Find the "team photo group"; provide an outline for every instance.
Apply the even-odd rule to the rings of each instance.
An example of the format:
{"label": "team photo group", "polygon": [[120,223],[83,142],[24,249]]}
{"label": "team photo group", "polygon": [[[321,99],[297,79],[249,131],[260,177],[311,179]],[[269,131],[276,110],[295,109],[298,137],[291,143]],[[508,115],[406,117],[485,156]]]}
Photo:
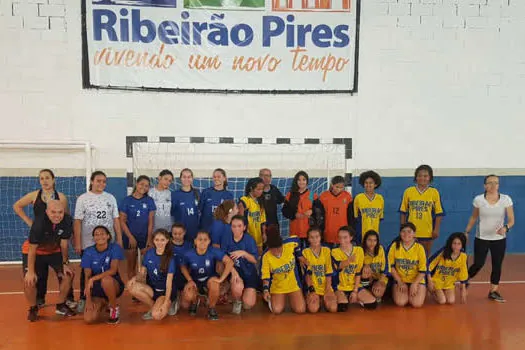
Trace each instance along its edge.
{"label": "team photo group", "polygon": [[[310,191],[308,172],[298,171],[286,195],[272,184],[272,171],[264,168],[246,183],[244,196],[237,198],[229,191],[226,170],[216,168],[212,174],[212,188],[198,189],[193,186],[193,171],[187,168],[180,171],[177,188],[173,190],[174,174],[169,170],[161,170],[154,185],[149,176],[138,176],[131,194],[118,203],[113,195],[105,191],[107,178],[103,171],[91,173],[89,191],[79,196],[73,213],[69,213],[68,198],[55,187],[55,174],[47,168],[39,172],[41,188],[28,193],[13,205],[14,212],[28,225],[29,235],[22,247],[24,292],[29,305],[28,320],[34,322],[45,303],[49,269],[53,269],[60,284],[55,313],[66,316],[82,314],[87,323],[103,321],[113,324],[120,322],[120,300],[125,289],[133,302],[144,306],[143,320],[158,320],[184,312],[196,317],[202,303],[208,319],[218,320],[217,305],[231,305],[231,312],[238,315],[252,309],[261,298],[271,313],[280,314],[288,307],[294,313],[344,312],[353,306],[373,310],[384,302],[399,306],[422,307],[428,299],[440,304],[455,304],[457,294],[462,304],[467,302],[469,280],[481,270],[490,251],[492,266],[488,299],[505,302],[498,289],[506,245],[506,236],[514,225],[513,203],[510,197],[500,192],[498,175],[487,175],[480,193],[472,200],[472,214],[456,232],[439,232],[445,214],[439,190],[433,187],[433,168],[422,164],[414,171],[414,185],[407,188],[399,202],[400,230],[393,242],[381,240],[381,221],[384,216],[384,197],[375,191],[381,186],[381,176],[373,171],[363,172],[358,179],[363,191],[353,197],[345,188],[345,179],[341,176],[332,177],[328,191],[317,193]],[[440,235],[447,235],[446,244],[431,255],[433,241]],[[81,257],[80,269],[69,264],[70,247]],[[473,244],[474,262],[467,267],[466,244]],[[283,237],[279,221],[280,216],[289,223],[289,236]],[[75,280],[80,280],[80,296],[75,299],[72,286]],[[28,216],[23,209],[32,205],[33,217]],[[475,238],[468,235],[475,227]],[[126,276],[119,270],[125,266]]]}

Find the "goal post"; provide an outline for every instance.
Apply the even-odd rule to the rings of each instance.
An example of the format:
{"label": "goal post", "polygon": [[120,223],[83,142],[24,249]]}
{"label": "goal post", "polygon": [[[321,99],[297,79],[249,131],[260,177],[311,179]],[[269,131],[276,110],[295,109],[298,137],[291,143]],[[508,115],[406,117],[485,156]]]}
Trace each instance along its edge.
{"label": "goal post", "polygon": [[[92,144],[87,141],[22,141],[0,140],[0,200],[0,263],[4,264],[11,263],[19,263],[21,259],[21,247],[29,232],[29,228],[13,211],[13,204],[27,193],[39,189],[39,170],[48,168],[54,172],[57,191],[64,193],[68,199],[70,213],[73,212],[77,197],[88,190],[89,178],[92,168]],[[25,211],[28,216],[33,217],[32,206],[27,206]]]}
{"label": "goal post", "polygon": [[[181,187],[177,177],[182,168],[191,168],[194,174],[194,187],[201,190],[212,186],[212,171],[216,168],[222,168],[226,171],[228,179],[228,188],[234,195],[236,201],[243,196],[246,183],[249,178],[257,177],[261,168],[269,168],[272,172],[272,182],[284,195],[289,191],[295,174],[302,169],[310,176],[309,189],[318,194],[328,189],[331,178],[337,175],[345,176],[348,190],[350,191],[351,179],[351,139],[266,139],[221,137],[213,138],[158,138],[143,138],[128,145],[131,155],[131,172],[128,176],[128,193],[132,190],[134,180],[140,175],[148,175],[156,184],[156,178],[162,169],[169,169],[174,172],[175,178],[173,189]],[[288,236],[288,221],[283,220],[279,210],[279,217],[282,234]]]}

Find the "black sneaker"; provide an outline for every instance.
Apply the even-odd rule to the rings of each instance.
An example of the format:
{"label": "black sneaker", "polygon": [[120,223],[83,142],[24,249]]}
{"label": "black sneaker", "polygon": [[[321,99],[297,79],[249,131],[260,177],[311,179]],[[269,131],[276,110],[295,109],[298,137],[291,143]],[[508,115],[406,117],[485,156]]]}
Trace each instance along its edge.
{"label": "black sneaker", "polygon": [[209,308],[208,311],[208,319],[211,320],[218,320],[219,318],[218,314],[215,308]]}
{"label": "black sneaker", "polygon": [[498,291],[492,291],[494,292],[490,292],[488,296],[489,299],[502,303],[506,302],[506,300],[500,295]]}
{"label": "black sneaker", "polygon": [[27,319],[31,322],[36,322],[38,318],[38,306],[31,306],[29,310]]}
{"label": "black sneaker", "polygon": [[68,317],[75,316],[76,314],[77,313],[70,308],[69,308],[66,303],[60,303],[62,304],[57,304],[56,307],[55,313],[59,315],[62,315]]}
{"label": "black sneaker", "polygon": [[120,320],[119,318],[120,314],[120,310],[119,306],[114,307],[116,308],[110,307],[110,314],[109,318],[107,322],[109,324],[118,324]]}
{"label": "black sneaker", "polygon": [[190,316],[196,316],[197,314],[198,307],[200,303],[200,299],[197,299],[196,303],[192,303],[189,308],[189,312]]}
{"label": "black sneaker", "polygon": [[45,305],[45,299],[43,298],[38,298],[37,301],[37,307],[40,309],[44,307]]}

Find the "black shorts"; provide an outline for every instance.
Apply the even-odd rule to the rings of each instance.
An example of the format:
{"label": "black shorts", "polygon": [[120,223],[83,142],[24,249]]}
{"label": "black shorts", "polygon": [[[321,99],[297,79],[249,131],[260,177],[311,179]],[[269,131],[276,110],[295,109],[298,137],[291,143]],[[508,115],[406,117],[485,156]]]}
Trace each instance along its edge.
{"label": "black shorts", "polygon": [[208,294],[208,289],[207,284],[209,280],[208,278],[207,280],[202,282],[198,281],[195,281],[197,288],[198,294],[201,295],[207,296]]}
{"label": "black shorts", "polygon": [[245,290],[246,288],[250,288],[257,289],[259,286],[259,281],[260,281],[257,275],[246,275],[241,272],[242,271],[237,270],[238,274],[239,272],[239,276],[242,280],[244,285]]}
{"label": "black shorts", "polygon": [[[93,286],[91,292],[91,297],[100,298],[102,298],[108,300],[108,299],[103,289],[101,284],[101,280],[96,280],[98,281],[94,281]],[[112,278],[117,281],[118,285],[117,296],[117,298],[121,296],[124,290],[124,284],[119,275],[112,276]]]}
{"label": "black shorts", "polygon": [[[166,291],[164,290],[157,290],[152,287],[153,291],[153,300],[156,301],[159,297],[164,296],[166,296]],[[176,300],[177,295],[177,291],[176,289],[172,289],[170,299],[172,302]]]}
{"label": "black shorts", "polygon": [[[145,249],[147,244],[147,237],[138,237],[134,236],[134,237],[137,242],[137,248],[140,249]],[[129,238],[126,236],[128,235],[123,234],[122,237],[123,243],[123,247],[125,250],[129,250],[130,249],[129,244]]]}
{"label": "black shorts", "polygon": [[[44,276],[50,267],[55,271],[60,280],[63,275],[63,260],[61,251],[47,255],[35,255],[35,272],[37,277]],[[23,253],[23,258],[22,263],[23,271],[24,277],[28,270],[28,255]]]}

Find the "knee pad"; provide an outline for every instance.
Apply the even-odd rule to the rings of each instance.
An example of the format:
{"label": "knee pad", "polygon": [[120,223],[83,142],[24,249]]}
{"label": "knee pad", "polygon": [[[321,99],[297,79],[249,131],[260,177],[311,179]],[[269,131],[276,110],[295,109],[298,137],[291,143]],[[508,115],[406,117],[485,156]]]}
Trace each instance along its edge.
{"label": "knee pad", "polygon": [[365,304],[363,305],[365,309],[369,310],[373,310],[377,308],[377,301],[375,301],[372,303]]}
{"label": "knee pad", "polygon": [[337,312],[346,312],[348,309],[348,304],[344,303],[341,303],[337,305]]}

